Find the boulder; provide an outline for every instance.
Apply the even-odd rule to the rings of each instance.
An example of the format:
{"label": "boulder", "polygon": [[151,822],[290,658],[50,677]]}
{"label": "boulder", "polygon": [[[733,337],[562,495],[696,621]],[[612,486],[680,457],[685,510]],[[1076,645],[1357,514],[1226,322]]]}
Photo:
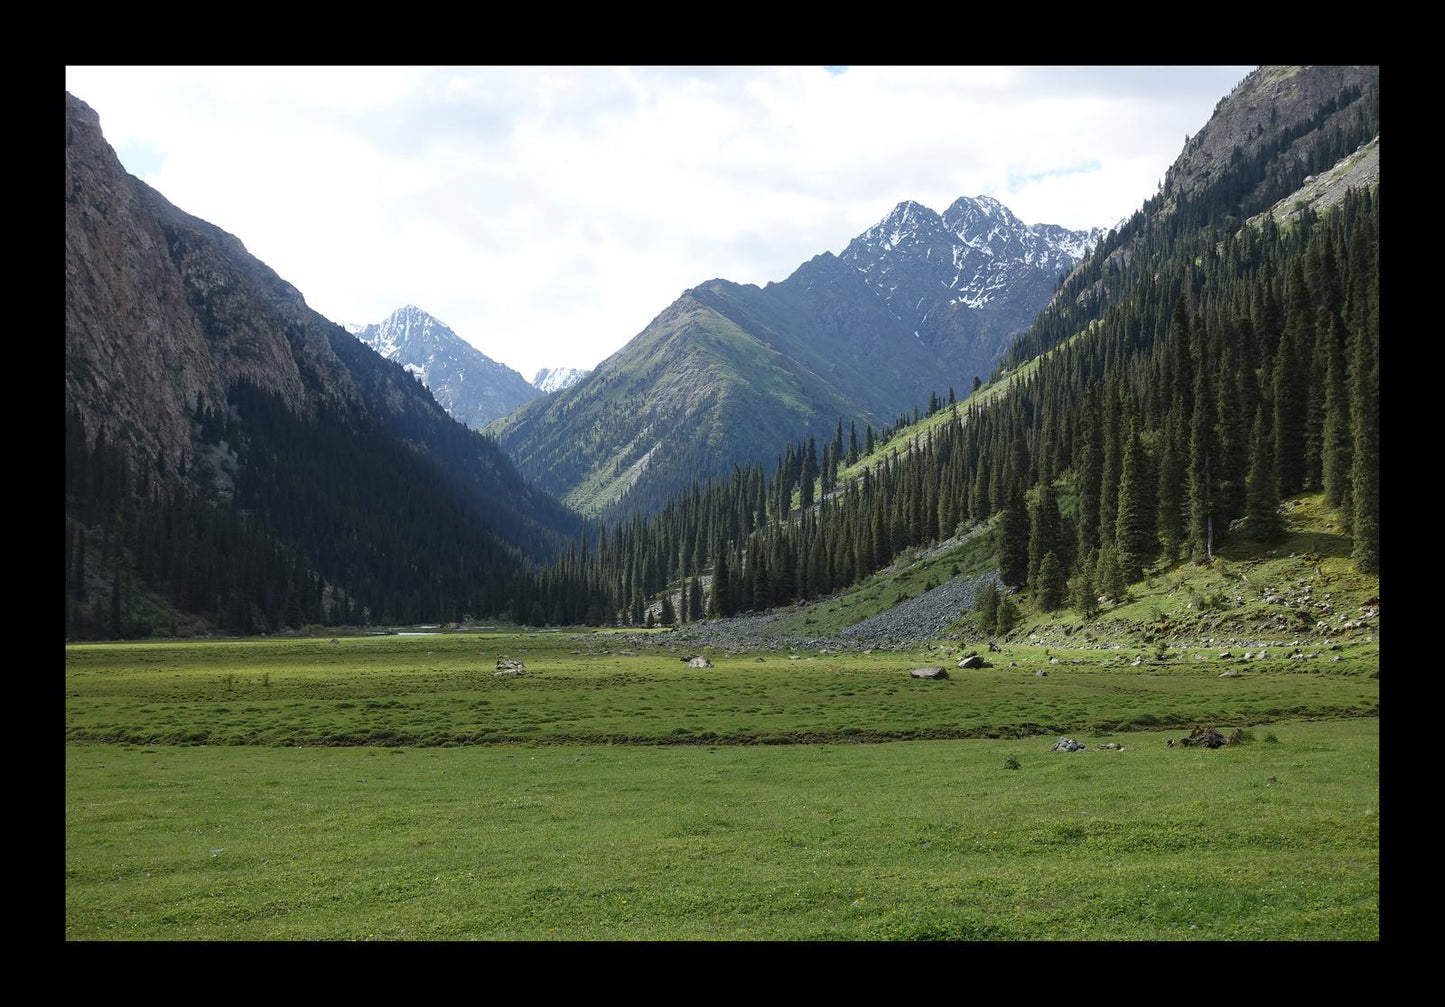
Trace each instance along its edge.
{"label": "boulder", "polygon": [[712,662],[704,656],[694,656],[687,662],[689,667],[694,668],[713,668]]}
{"label": "boulder", "polygon": [[1218,677],[1223,678],[1234,678],[1241,677],[1241,673],[1237,670],[1232,669],[1221,673]]}
{"label": "boulder", "polygon": [[946,679],[948,676],[946,670],[942,667],[935,666],[912,669],[909,673],[912,677],[922,679]]}
{"label": "boulder", "polygon": [[1112,742],[1104,743],[1095,746],[1099,750],[1120,751],[1124,750],[1121,744]]}
{"label": "boulder", "polygon": [[1047,670],[1040,669],[1035,672],[1035,677],[1048,677],[1049,673]]}
{"label": "boulder", "polygon": [[524,670],[525,666],[521,660],[506,658],[502,658],[497,661],[495,666],[497,670],[501,671],[508,670],[519,671]]}
{"label": "boulder", "polygon": [[521,668],[510,668],[494,672],[494,677],[530,677],[530,673]]}
{"label": "boulder", "polygon": [[1203,747],[1211,749],[1217,749],[1227,743],[1227,739],[1212,727],[1196,726],[1186,738],[1181,739],[1179,743],[1186,747]]}
{"label": "boulder", "polygon": [[958,662],[958,667],[965,669],[975,669],[992,667],[991,663],[987,662],[981,656],[975,655],[964,658]]}
{"label": "boulder", "polygon": [[1085,750],[1086,746],[1083,744],[1067,737],[1060,737],[1056,743],[1051,747],[1050,751],[1056,751],[1071,752]]}

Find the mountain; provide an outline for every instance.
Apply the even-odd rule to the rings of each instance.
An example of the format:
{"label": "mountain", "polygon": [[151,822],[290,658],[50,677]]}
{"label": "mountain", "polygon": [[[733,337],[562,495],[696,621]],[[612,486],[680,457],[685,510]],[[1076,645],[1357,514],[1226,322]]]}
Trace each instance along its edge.
{"label": "mountain", "polygon": [[[828,624],[866,629],[880,645],[902,645],[942,633],[974,642],[989,636],[1051,641],[1140,637],[1163,658],[1179,640],[1222,635],[1280,656],[1280,640],[1294,638],[1291,661],[1377,644],[1380,553],[1380,254],[1377,68],[1264,67],[1244,79],[1177,159],[1165,186],[1083,261],[980,394],[858,445],[841,435],[798,449],[795,431],[771,480],[755,465],[672,496],[650,518],[621,522],[593,552],[569,556],[523,590],[542,598],[536,612],[610,611],[638,625],[651,613],[694,620],[810,603],[739,627],[747,640],[765,624],[816,642]],[[710,305],[714,318],[749,306],[748,327],[766,332],[779,294],[715,282],[688,292],[695,313]],[[1249,141],[1224,167],[1210,152],[1232,134]],[[691,633],[718,646],[737,624],[724,622]],[[995,569],[1004,597],[972,577]]]}
{"label": "mountain", "polygon": [[89,636],[141,632],[140,608],[186,613],[235,633],[309,622],[456,617],[502,610],[524,559],[550,557],[578,528],[576,517],[528,483],[493,442],[451,420],[420,382],[308,307],[300,292],[247,252],[238,238],[176,208],[146,184],[124,172],[88,104],[66,95],[66,379],[67,633]]}
{"label": "mountain", "polygon": [[715,279],[688,290],[634,339],[577,384],[546,399],[531,402],[489,428],[529,477],[585,514],[652,509],[693,480],[728,473],[734,465],[771,464],[784,439],[831,436],[839,422],[882,428],[936,394],[966,393],[976,375],[989,373],[1010,335],[1028,324],[1065,275],[1100,237],[1101,231],[1069,231],[1053,225],[1025,225],[995,199],[959,199],[942,215],[908,201],[850,243],[842,255],[820,253],[784,280],[759,287]]}
{"label": "mountain", "polygon": [[382,356],[402,365],[425,385],[439,404],[455,419],[477,431],[540,393],[514,370],[489,358],[436,318],[417,307],[408,305],[399,309],[378,325],[348,326],[348,330]]}
{"label": "mountain", "polygon": [[1231,229],[1289,199],[1290,205],[1328,187],[1339,196],[1348,186],[1323,184],[1295,197],[1310,176],[1332,177],[1348,174],[1365,184],[1378,181],[1378,160],[1354,159],[1378,139],[1379,103],[1377,66],[1266,66],[1253,71],[1220,100],[1206,125],[1190,139],[1165,176],[1162,189],[1069,275],[1029,330],[1010,346],[1001,363],[1008,370],[1050,349],[1097,319],[1114,298],[1156,271],[1163,258],[1175,254],[1180,238],[1193,238],[1202,226]]}
{"label": "mountain", "polygon": [[531,382],[532,386],[544,393],[549,393],[569,388],[591,372],[589,369],[581,369],[565,367],[556,368],[541,368]]}
{"label": "mountain", "polygon": [[888,216],[853,240],[838,258],[856,269],[901,325],[942,358],[959,363],[950,375],[987,373],[1012,336],[1029,325],[1056,288],[1060,278],[1074,268],[1107,232],[1100,228],[1076,232],[1051,224],[1026,225],[994,198],[959,198],[940,215],[916,202],[901,202]]}

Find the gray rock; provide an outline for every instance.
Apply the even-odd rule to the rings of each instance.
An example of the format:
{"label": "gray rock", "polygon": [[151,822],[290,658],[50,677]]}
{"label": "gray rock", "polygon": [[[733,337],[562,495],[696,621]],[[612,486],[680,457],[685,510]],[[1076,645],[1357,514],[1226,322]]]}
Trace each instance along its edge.
{"label": "gray rock", "polygon": [[1051,747],[1050,751],[1058,751],[1071,752],[1085,750],[1085,745],[1067,737],[1060,737],[1056,743]]}
{"label": "gray rock", "polygon": [[512,670],[519,671],[525,668],[524,662],[517,659],[504,658],[497,661],[495,667],[499,670]]}
{"label": "gray rock", "polygon": [[1036,677],[1048,677],[1049,671],[1040,669],[1034,673]]}
{"label": "gray rock", "polygon": [[1221,673],[1218,677],[1223,678],[1234,678],[1241,677],[1241,673],[1237,670],[1232,669]]}
{"label": "gray rock", "polygon": [[1118,743],[1111,742],[1107,743],[1103,743],[1096,746],[1097,750],[1122,751],[1124,746]]}
{"label": "gray rock", "polygon": [[962,658],[958,663],[958,667],[964,669],[979,669],[992,667],[992,665],[981,657],[977,655]]}
{"label": "gray rock", "polygon": [[520,668],[510,668],[494,672],[494,677],[530,677],[530,673]]}
{"label": "gray rock", "polygon": [[948,676],[946,670],[942,667],[935,666],[912,669],[909,673],[913,678],[928,679],[946,679]]}
{"label": "gray rock", "polygon": [[703,656],[695,656],[687,662],[689,667],[694,668],[714,668],[712,662]]}

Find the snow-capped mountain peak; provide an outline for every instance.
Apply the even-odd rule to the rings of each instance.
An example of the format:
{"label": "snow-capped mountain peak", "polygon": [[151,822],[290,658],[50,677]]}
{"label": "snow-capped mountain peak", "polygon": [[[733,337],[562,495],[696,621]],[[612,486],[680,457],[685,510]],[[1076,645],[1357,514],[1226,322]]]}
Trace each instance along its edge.
{"label": "snow-capped mountain peak", "polygon": [[531,382],[534,387],[545,393],[550,393],[563,390],[575,384],[591,372],[590,369],[581,369],[565,367],[556,368],[541,368]]}
{"label": "snow-capped mountain peak", "polygon": [[379,324],[346,327],[359,339],[385,358],[395,361],[425,384],[440,405],[457,420],[477,430],[540,394],[519,373],[487,357],[434,316],[414,305],[405,305]]}
{"label": "snow-capped mountain peak", "polygon": [[[884,219],[854,239],[838,258],[858,270],[896,318],[931,348],[957,339],[961,330],[987,340],[991,352],[1000,351],[1013,334],[1028,326],[1061,277],[1079,263],[1107,231],[1101,228],[1075,232],[1054,224],[1025,224],[997,198],[984,195],[958,198],[941,214],[913,201],[900,202]],[[959,312],[973,312],[979,317],[966,322]]]}

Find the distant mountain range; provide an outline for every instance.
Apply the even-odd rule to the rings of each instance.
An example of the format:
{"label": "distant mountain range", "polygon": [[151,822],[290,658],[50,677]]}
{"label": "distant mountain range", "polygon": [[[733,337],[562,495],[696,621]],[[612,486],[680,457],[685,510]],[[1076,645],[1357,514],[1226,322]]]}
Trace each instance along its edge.
{"label": "distant mountain range", "polygon": [[1053,225],[1026,225],[995,199],[957,199],[943,214],[907,201],[851,242],[841,255],[819,254],[783,281],[760,287],[716,279],[687,291],[633,340],[572,387],[526,405],[489,427],[527,475],[583,513],[653,508],[694,479],[727,473],[735,464],[770,463],[785,439],[832,434],[838,420],[881,426],[928,400],[930,393],[966,395],[975,376],[988,376],[1011,337],[1029,325],[1064,276],[1099,242],[1103,230],[1073,231]]}
{"label": "distant mountain range", "polygon": [[400,308],[379,324],[347,325],[348,330],[382,356],[402,365],[429,389],[439,404],[455,419],[476,430],[545,392],[527,381],[517,372],[485,355],[428,312],[410,305]]}

